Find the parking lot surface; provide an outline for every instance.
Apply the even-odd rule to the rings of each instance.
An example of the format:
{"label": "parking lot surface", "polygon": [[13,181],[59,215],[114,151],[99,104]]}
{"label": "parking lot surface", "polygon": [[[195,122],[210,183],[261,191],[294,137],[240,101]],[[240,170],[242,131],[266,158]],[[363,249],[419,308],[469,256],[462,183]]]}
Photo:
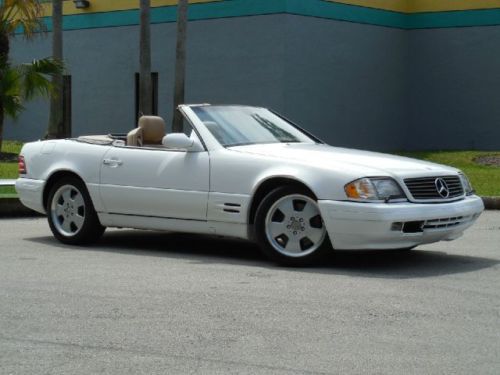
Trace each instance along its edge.
{"label": "parking lot surface", "polygon": [[88,247],[71,247],[60,244],[51,236],[45,218],[0,220],[0,374],[182,374],[186,373],[305,374],[500,374],[500,212],[489,211],[483,214],[476,225],[459,240],[423,246],[411,251],[335,252],[319,266],[303,269],[278,267],[266,260],[253,245],[237,241],[199,236],[127,230],[109,230],[98,244]]}

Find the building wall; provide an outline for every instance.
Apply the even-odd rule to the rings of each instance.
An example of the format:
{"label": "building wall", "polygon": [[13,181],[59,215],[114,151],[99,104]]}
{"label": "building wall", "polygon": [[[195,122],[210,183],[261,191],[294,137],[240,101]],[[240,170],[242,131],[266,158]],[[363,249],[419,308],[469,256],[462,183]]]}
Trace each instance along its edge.
{"label": "building wall", "polygon": [[413,149],[473,149],[500,150],[500,26],[418,30],[410,31],[409,41],[410,51],[409,73],[410,85],[408,89],[410,107],[409,112],[408,133],[406,137],[406,147]]}
{"label": "building wall", "polygon": [[[269,106],[280,110],[284,109],[283,90],[283,71],[285,23],[286,14],[260,17],[198,21],[189,24],[189,32],[186,98],[187,102],[244,103]],[[135,127],[135,97],[134,74],[139,70],[138,51],[138,37],[139,31],[137,25],[111,28],[64,31],[65,60],[72,78],[72,123],[74,136],[92,133],[125,132]],[[152,71],[159,72],[159,114],[164,117],[169,125],[172,115],[175,42],[175,23],[152,25]],[[44,133],[48,117],[47,109],[42,101],[27,104],[27,109],[18,120],[18,127],[8,121],[6,128],[6,137],[27,140],[41,137]],[[12,58],[15,62],[29,61],[34,58],[41,58],[50,54],[50,37],[33,43],[20,39],[13,43]]]}
{"label": "building wall", "polygon": [[[399,128],[404,122],[403,96],[398,69],[404,66],[400,49],[404,47],[404,32],[400,30],[291,15],[269,15],[263,16],[230,18],[192,22],[189,26],[188,59],[186,98],[187,102],[240,103],[270,107],[298,122],[332,144],[360,147],[387,148],[401,133]],[[129,131],[134,125],[134,74],[138,69],[138,26],[110,28],[66,31],[64,37],[66,61],[72,76],[73,114],[73,135]],[[174,23],[152,25],[153,71],[159,71],[159,112],[170,123],[172,115],[175,38]],[[49,116],[41,102],[28,105],[28,109],[19,120],[19,126],[6,125],[6,137],[27,140],[42,137]],[[50,53],[50,37],[34,43],[19,40],[14,44],[12,55],[15,61],[28,61],[35,57],[43,57]],[[381,137],[378,129],[388,127],[395,130],[390,137]],[[386,111],[387,106],[394,107],[396,111]],[[376,74],[372,71],[373,64],[377,65]],[[367,52],[371,55],[370,60],[364,57]]]}
{"label": "building wall", "polygon": [[284,94],[285,98],[285,115],[295,120],[327,142],[334,145],[379,150],[402,149],[404,145],[407,109],[406,104],[407,82],[405,73],[407,58],[407,32],[399,29],[297,16],[288,16],[287,27]]}
{"label": "building wall", "polygon": [[[482,0],[433,1],[363,0],[330,1],[314,0],[233,0],[217,1],[197,0],[190,5],[186,102],[197,102],[253,104],[270,107],[299,123],[329,143],[335,145],[379,150],[476,148],[481,149],[500,149],[500,108],[497,104],[499,96],[500,30],[500,23],[500,1]],[[90,10],[75,10],[70,1],[65,2],[64,54],[73,82],[73,135],[127,131],[134,126],[134,73],[138,71],[138,15],[136,2],[127,0],[93,0]],[[152,12],[152,70],[159,72],[159,114],[171,123],[175,41],[175,9],[173,0],[154,0]],[[30,140],[43,136],[48,118],[46,101],[39,100],[29,104],[15,126],[9,121],[6,127],[6,138]],[[29,43],[18,37],[12,44],[12,58],[16,63],[50,55],[50,35]]]}

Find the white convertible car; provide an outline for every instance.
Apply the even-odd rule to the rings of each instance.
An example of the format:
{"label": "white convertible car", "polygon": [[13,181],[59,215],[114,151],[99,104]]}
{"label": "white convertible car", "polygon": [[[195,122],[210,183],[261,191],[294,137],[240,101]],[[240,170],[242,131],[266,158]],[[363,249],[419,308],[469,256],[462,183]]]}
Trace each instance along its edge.
{"label": "white convertible car", "polygon": [[282,264],[297,265],[309,263],[330,249],[409,249],[421,244],[455,239],[476,220],[483,210],[482,200],[476,196],[466,176],[458,169],[402,157],[329,146],[281,116],[265,108],[234,105],[202,105],[180,105],[179,110],[184,117],[184,132],[166,134],[163,118],[150,116],[141,117],[138,126],[127,134],[115,134],[33,142],[24,145],[19,160],[20,177],[15,184],[23,205],[48,215],[49,225],[55,237],[67,244],[87,243],[99,239],[107,226],[211,234],[241,238],[258,242],[265,254]]}

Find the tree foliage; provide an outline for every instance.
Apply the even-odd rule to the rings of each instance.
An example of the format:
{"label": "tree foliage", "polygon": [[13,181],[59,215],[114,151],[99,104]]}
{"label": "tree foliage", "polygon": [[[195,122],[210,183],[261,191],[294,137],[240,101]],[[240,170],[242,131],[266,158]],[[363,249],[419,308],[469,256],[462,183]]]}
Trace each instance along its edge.
{"label": "tree foliage", "polygon": [[27,37],[31,37],[34,33],[45,30],[41,15],[42,17],[42,7],[39,0],[0,0],[0,33],[5,34],[11,34],[18,30],[22,32]]}
{"label": "tree foliage", "polygon": [[2,103],[5,114],[13,118],[17,118],[21,111],[24,109],[23,102],[34,98],[38,96],[46,97],[50,95],[53,90],[53,86],[50,81],[50,77],[63,71],[63,64],[51,58],[46,58],[12,67],[6,64],[0,68],[0,73],[3,77],[0,81],[0,102]]}
{"label": "tree foliage", "polygon": [[45,30],[42,15],[43,9],[39,0],[0,0],[0,151],[3,138],[3,131],[4,119],[6,115],[15,119],[24,108],[23,103],[37,96],[46,96],[53,90],[48,77],[62,71],[62,63],[50,58],[35,60],[31,63],[12,66],[9,60],[10,44],[9,38],[15,33],[19,33],[29,38],[40,32]]}

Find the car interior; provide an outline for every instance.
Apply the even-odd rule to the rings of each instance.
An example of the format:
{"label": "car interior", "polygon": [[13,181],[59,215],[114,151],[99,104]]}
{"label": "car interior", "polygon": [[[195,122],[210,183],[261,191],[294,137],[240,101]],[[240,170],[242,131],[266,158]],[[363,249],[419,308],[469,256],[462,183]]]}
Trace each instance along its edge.
{"label": "car interior", "polygon": [[[164,119],[158,116],[147,115],[139,117],[138,126],[127,133],[111,133],[107,135],[86,135],[76,138],[78,141],[95,144],[107,145],[111,144],[118,146],[153,148],[165,148],[162,141],[166,134],[166,125]],[[188,122],[184,119],[183,124],[184,133],[190,138],[199,142],[199,138],[196,133]]]}
{"label": "car interior", "polygon": [[127,137],[126,146],[141,147],[145,146],[150,147],[162,147],[162,140],[166,133],[165,121],[160,116],[141,116],[139,120],[138,127],[128,132]]}

